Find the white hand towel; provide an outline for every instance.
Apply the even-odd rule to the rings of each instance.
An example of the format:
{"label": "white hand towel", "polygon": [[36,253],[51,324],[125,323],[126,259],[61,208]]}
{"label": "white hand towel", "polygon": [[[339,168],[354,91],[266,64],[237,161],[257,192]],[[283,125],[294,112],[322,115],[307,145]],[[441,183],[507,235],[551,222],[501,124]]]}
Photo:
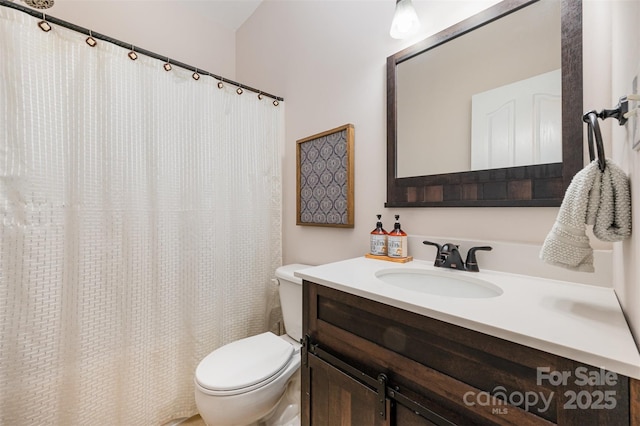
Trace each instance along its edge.
{"label": "white hand towel", "polygon": [[588,225],[593,225],[593,231],[595,236],[602,241],[614,242],[621,241],[631,236],[631,225],[632,221],[631,212],[631,198],[629,178],[625,172],[614,163],[607,159],[605,171],[601,174],[601,178],[595,182],[599,185],[599,194],[593,194],[598,202],[598,206],[597,211],[592,212],[588,211],[587,222]]}
{"label": "white hand towel", "polygon": [[625,173],[610,160],[606,160],[606,167],[604,172],[599,171],[597,159],[574,176],[566,192],[555,223],[544,242],[539,257],[547,263],[573,270],[593,273],[593,250],[585,233],[586,225],[594,225],[594,235],[599,239],[605,241],[621,241],[631,235],[631,204],[629,180]]}

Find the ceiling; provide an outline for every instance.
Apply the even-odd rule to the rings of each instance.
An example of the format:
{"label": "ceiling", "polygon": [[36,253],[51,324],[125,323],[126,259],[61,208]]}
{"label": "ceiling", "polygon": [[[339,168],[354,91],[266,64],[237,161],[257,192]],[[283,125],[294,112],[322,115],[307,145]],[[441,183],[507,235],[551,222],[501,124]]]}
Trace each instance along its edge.
{"label": "ceiling", "polygon": [[[249,18],[261,3],[263,0],[196,0],[202,2],[207,3],[207,8],[211,10],[211,20],[217,23],[235,31]],[[150,2],[155,0],[146,0]]]}
{"label": "ceiling", "polygon": [[[192,8],[196,8],[207,16],[209,21],[220,25],[234,31],[238,29],[254,12],[263,0],[82,0],[82,3],[98,2],[107,3],[119,3],[122,5],[128,2],[135,3],[147,3],[146,7],[150,8],[159,7],[161,3],[168,3],[172,2],[181,3],[181,6]],[[54,6],[46,12],[55,16],[56,5],[62,3],[71,3],[78,0],[55,0]],[[11,0],[24,5],[29,6],[29,0],[20,2],[16,0]],[[37,3],[41,0],[32,0]]]}

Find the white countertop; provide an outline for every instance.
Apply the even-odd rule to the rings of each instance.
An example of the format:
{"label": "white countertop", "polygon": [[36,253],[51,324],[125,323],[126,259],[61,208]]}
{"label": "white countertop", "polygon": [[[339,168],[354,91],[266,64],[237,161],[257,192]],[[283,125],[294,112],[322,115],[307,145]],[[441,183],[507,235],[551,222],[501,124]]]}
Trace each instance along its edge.
{"label": "white countertop", "polygon": [[[477,273],[434,267],[432,262],[416,260],[403,264],[361,257],[296,271],[294,275],[312,282],[439,320],[571,359],[631,377],[640,379],[640,356],[613,289],[493,271],[482,270]],[[403,289],[383,282],[374,275],[384,269],[411,269],[415,268],[430,270],[445,274],[449,273],[456,277],[467,276],[487,281],[500,287],[504,291],[500,296],[488,298],[461,298],[431,295]]]}

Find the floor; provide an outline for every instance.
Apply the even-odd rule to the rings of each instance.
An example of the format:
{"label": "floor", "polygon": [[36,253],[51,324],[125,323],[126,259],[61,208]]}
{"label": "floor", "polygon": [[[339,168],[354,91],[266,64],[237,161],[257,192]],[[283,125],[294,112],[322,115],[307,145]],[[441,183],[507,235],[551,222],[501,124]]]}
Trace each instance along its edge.
{"label": "floor", "polygon": [[199,414],[198,414],[180,422],[177,426],[206,426],[205,422],[202,419]]}

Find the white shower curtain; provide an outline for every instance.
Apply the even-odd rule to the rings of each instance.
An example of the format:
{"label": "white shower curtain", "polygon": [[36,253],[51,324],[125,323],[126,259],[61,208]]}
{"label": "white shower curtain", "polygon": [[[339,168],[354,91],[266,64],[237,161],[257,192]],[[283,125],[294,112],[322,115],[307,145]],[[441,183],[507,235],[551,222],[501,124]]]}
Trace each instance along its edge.
{"label": "white shower curtain", "polygon": [[93,48],[84,43],[86,36],[55,25],[48,34],[37,28],[38,19],[7,7],[0,7],[0,425],[154,425],[194,413],[193,374],[199,360],[216,347],[238,338],[264,331],[266,302],[272,295],[271,277],[281,261],[281,158],[283,105],[275,107],[268,98],[260,100],[250,91],[238,96],[231,85],[219,90],[213,77],[191,78],[191,72],[176,68],[166,73],[162,62],[140,55],[135,62],[127,57],[127,50],[101,41]]}

